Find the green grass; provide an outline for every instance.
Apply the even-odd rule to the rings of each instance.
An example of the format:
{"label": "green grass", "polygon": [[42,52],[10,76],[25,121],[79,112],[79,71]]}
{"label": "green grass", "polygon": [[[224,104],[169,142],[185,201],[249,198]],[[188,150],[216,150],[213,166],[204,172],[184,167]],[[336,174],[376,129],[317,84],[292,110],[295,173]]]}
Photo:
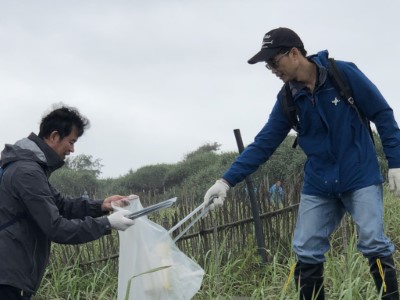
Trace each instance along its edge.
{"label": "green grass", "polygon": [[[223,241],[217,252],[211,251],[205,254],[205,262],[204,269],[206,273],[203,279],[202,287],[193,300],[213,299],[241,299],[238,297],[246,297],[250,299],[299,299],[293,279],[290,275],[292,266],[296,262],[294,257],[286,257],[278,253],[273,256],[271,262],[266,265],[260,265],[256,249],[250,249],[235,256],[229,250],[225,249]],[[45,277],[38,294],[34,299],[71,299],[75,300],[82,299],[92,300],[111,299],[117,299],[117,273],[110,262],[101,268],[92,267],[87,270],[83,271],[78,266],[68,269],[59,265],[52,265],[47,268]],[[345,251],[338,252],[334,247],[326,255],[327,260],[325,264],[325,291],[327,299],[348,300],[377,300],[378,296],[372,279],[369,273],[368,261],[356,249],[356,238],[352,236]],[[399,199],[385,189],[385,227],[388,235],[399,249],[400,246],[400,236],[399,232],[400,210]],[[394,256],[398,267],[400,265],[400,253],[397,249]],[[222,261],[223,256],[227,261]]]}
{"label": "green grass", "polygon": [[112,299],[116,299],[117,295],[117,275],[113,267],[111,261],[101,268],[91,267],[87,269],[83,270],[78,265],[71,268],[67,268],[56,264],[51,264],[47,269],[38,294],[33,298],[36,300],[73,300],[84,299],[89,300]]}

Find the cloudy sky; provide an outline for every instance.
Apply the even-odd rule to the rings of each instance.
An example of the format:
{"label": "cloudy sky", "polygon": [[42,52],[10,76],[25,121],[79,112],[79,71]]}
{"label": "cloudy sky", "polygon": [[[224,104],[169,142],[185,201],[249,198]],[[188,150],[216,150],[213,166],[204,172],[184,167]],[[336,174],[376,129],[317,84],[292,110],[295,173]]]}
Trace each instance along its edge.
{"label": "cloudy sky", "polygon": [[0,0],[0,99],[1,106],[0,145],[14,142],[32,132],[37,133],[41,117],[54,103],[61,102],[76,107],[91,120],[91,127],[77,143],[74,155],[85,153],[101,160],[104,167],[102,177],[116,177],[146,165],[162,163],[176,163],[203,144],[217,142],[221,144],[221,151],[237,151],[233,130],[239,127],[245,144],[250,143],[266,121],[282,83],[261,64],[249,65],[246,61],[260,49],[263,35],[271,29],[282,26],[292,28],[301,36],[309,54],[326,49],[337,59],[353,61],[379,88],[395,111],[396,119],[400,120],[399,84],[400,54],[399,16],[400,2],[391,0],[314,1],[270,0],[107,0],[50,0],[22,1]]}

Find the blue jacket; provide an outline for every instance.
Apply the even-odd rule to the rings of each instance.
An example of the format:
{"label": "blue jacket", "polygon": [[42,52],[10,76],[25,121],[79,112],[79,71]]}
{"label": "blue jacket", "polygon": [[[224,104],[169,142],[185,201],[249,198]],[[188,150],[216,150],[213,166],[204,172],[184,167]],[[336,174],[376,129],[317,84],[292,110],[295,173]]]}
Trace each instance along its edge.
{"label": "blue jacket", "polygon": [[282,186],[279,186],[279,187],[275,184],[273,184],[269,190],[269,193],[272,194],[277,193],[282,196],[283,196],[283,190]]}
{"label": "blue jacket", "polygon": [[[300,82],[290,82],[291,89],[295,104],[298,108],[300,124],[298,143],[305,153],[307,158],[304,168],[304,180],[303,193],[310,195],[329,197],[383,182],[374,146],[368,131],[368,127],[361,123],[354,109],[340,97],[327,75],[328,51],[322,51],[315,55],[307,57],[318,66],[318,82],[313,94]],[[377,88],[354,64],[349,62],[337,61],[337,65],[344,75],[352,90],[357,107],[367,118],[375,124],[381,139],[386,157],[390,168],[400,168],[400,131],[394,118],[393,111]],[[279,91],[275,104],[267,122],[255,138],[254,142],[247,147],[226,172],[222,177],[233,186],[252,173],[269,158],[285,138],[291,129],[291,124],[284,112],[279,99],[283,96]]]}

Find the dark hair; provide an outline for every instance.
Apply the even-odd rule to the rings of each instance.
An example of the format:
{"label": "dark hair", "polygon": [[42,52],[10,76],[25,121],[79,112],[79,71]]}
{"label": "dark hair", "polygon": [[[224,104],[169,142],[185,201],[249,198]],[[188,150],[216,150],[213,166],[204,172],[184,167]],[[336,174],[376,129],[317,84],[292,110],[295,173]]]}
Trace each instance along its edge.
{"label": "dark hair", "polygon": [[72,107],[62,106],[62,107],[55,109],[41,119],[40,130],[38,135],[41,139],[49,137],[53,131],[57,131],[60,135],[61,139],[67,136],[72,132],[73,128],[76,128],[78,133],[78,137],[82,136],[85,129],[89,127],[89,120],[85,117],[81,115],[77,109]]}
{"label": "dark hair", "polygon": [[282,47],[278,53],[279,54],[283,54],[292,49],[293,48],[297,48],[304,57],[308,56],[307,55],[307,52],[304,47],[283,47],[283,49]]}
{"label": "dark hair", "polygon": [[307,52],[304,47],[300,48],[297,48],[304,57],[308,56],[307,55]]}

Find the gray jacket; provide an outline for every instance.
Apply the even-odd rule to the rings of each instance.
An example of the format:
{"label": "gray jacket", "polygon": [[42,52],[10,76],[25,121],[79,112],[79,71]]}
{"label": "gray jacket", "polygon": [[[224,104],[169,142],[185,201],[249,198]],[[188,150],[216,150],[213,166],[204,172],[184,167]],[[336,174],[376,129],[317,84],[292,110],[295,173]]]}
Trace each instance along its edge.
{"label": "gray jacket", "polygon": [[14,145],[7,144],[1,154],[0,165],[5,169],[0,187],[0,226],[13,220],[14,223],[0,231],[0,284],[10,285],[21,289],[27,292],[35,293],[39,287],[49,257],[51,242],[66,244],[76,244],[88,242],[97,239],[110,232],[110,223],[101,210],[101,201],[90,200],[79,198],[74,199],[64,197],[50,184],[48,179],[52,172],[62,166],[64,162],[44,141],[32,133],[29,137],[19,141]]}

